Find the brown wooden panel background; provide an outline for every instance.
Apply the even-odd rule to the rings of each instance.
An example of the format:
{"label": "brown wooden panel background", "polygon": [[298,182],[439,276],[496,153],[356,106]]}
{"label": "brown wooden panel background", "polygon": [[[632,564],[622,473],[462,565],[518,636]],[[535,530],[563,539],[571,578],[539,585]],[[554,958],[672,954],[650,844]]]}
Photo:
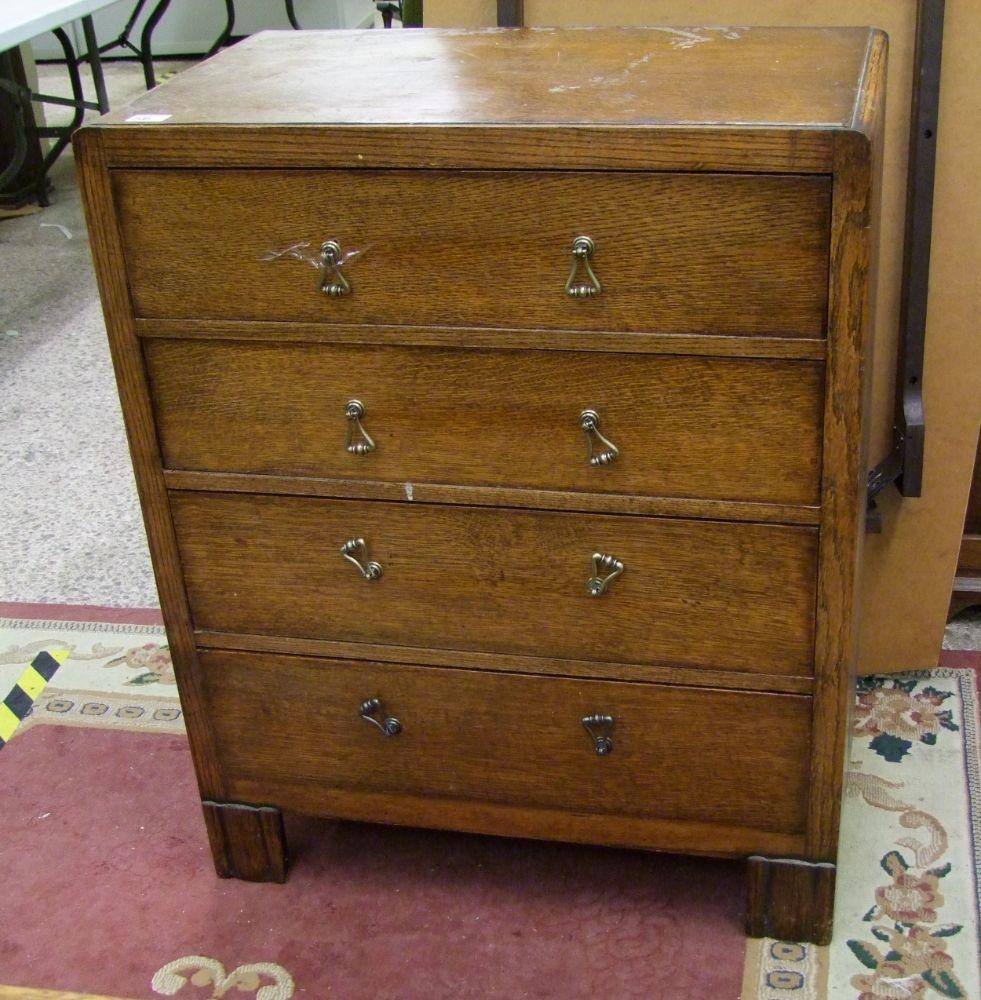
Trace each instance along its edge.
{"label": "brown wooden panel background", "polygon": [[[976,164],[981,153],[981,66],[976,57],[976,39],[981,36],[981,6],[974,0],[947,0],[924,391],[928,425],[922,498],[903,500],[891,488],[879,499],[885,522],[884,534],[867,538],[859,667],[865,673],[934,666],[938,656],[959,549],[981,415],[981,360],[975,311],[981,298],[981,225],[981,191],[978,187]],[[870,457],[873,463],[885,455],[890,439],[905,199],[906,163],[916,0],[819,0],[805,5],[793,0],[524,0],[526,25],[872,25],[886,30],[890,40],[881,231]],[[496,0],[425,0],[426,26],[493,26],[496,22]]]}

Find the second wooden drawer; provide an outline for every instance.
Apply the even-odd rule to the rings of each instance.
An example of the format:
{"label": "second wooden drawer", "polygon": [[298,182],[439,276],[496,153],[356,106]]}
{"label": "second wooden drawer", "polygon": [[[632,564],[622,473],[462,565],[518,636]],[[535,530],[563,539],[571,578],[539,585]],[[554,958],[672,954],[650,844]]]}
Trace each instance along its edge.
{"label": "second wooden drawer", "polygon": [[[165,467],[176,469],[406,482],[497,486],[811,505],[819,503],[824,365],[815,362],[543,351],[477,350],[165,340],[149,340],[145,349]],[[345,416],[351,399],[364,404],[360,428]],[[598,434],[582,428],[589,410],[598,416]],[[599,456],[611,450],[600,434],[620,452],[608,465]],[[357,451],[367,433],[376,446],[372,452]]]}
{"label": "second wooden drawer", "polygon": [[[416,504],[176,491],[170,498],[194,624],[205,630],[622,663],[680,665],[802,676],[812,673],[817,549],[817,529],[787,526]],[[611,556],[625,567],[597,597],[587,591],[589,579],[616,576],[615,564],[593,564],[593,553]],[[344,543],[360,538],[366,543],[349,552],[364,568],[376,561],[382,569],[369,578],[340,553]]]}

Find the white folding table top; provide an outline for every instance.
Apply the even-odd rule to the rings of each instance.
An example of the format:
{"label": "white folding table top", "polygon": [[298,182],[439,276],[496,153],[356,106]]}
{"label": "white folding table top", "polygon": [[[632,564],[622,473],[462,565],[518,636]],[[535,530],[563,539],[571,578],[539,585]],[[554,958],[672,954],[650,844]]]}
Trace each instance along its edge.
{"label": "white folding table top", "polygon": [[118,0],[3,0],[0,4],[0,52],[17,46],[40,34],[110,6]]}

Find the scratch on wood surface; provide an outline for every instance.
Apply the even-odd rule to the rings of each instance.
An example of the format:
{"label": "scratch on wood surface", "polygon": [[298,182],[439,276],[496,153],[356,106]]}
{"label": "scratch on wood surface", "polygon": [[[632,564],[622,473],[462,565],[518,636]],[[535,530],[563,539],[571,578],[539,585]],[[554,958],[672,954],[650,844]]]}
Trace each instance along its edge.
{"label": "scratch on wood surface", "polygon": [[[663,32],[672,36],[671,47],[675,49],[689,49],[698,44],[709,42],[719,37],[732,40],[741,38],[740,29],[725,27],[699,28],[688,29],[669,27],[654,27],[650,30]],[[560,84],[549,88],[549,92],[557,94],[577,91],[588,85],[599,86],[610,86],[625,82],[632,72],[651,60],[655,53],[651,52],[629,63],[623,70],[611,75],[597,75],[582,83]]]}
{"label": "scratch on wood surface", "polygon": [[741,37],[739,29],[724,27],[698,28],[688,29],[669,27],[654,27],[653,30],[662,31],[673,36],[671,43],[672,48],[681,49],[689,49],[699,44],[711,41],[718,37],[731,40],[737,39]]}

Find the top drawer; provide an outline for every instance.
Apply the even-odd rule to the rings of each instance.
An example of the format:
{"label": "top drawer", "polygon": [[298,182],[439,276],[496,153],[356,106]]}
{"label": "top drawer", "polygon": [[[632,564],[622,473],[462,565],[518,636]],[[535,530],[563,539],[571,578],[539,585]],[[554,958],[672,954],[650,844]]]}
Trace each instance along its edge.
{"label": "top drawer", "polygon": [[[823,176],[672,174],[614,172],[285,170],[116,170],[112,177],[125,245],[129,282],[137,317],[560,329],[821,338],[825,331],[831,180]],[[342,266],[349,294],[324,295],[314,261],[327,240],[337,241],[341,254],[362,250]],[[590,264],[603,290],[587,298],[567,294],[574,240],[581,235],[593,240]],[[273,252],[301,244],[306,261],[287,256],[265,259]],[[574,284],[589,280],[581,264]]]}

